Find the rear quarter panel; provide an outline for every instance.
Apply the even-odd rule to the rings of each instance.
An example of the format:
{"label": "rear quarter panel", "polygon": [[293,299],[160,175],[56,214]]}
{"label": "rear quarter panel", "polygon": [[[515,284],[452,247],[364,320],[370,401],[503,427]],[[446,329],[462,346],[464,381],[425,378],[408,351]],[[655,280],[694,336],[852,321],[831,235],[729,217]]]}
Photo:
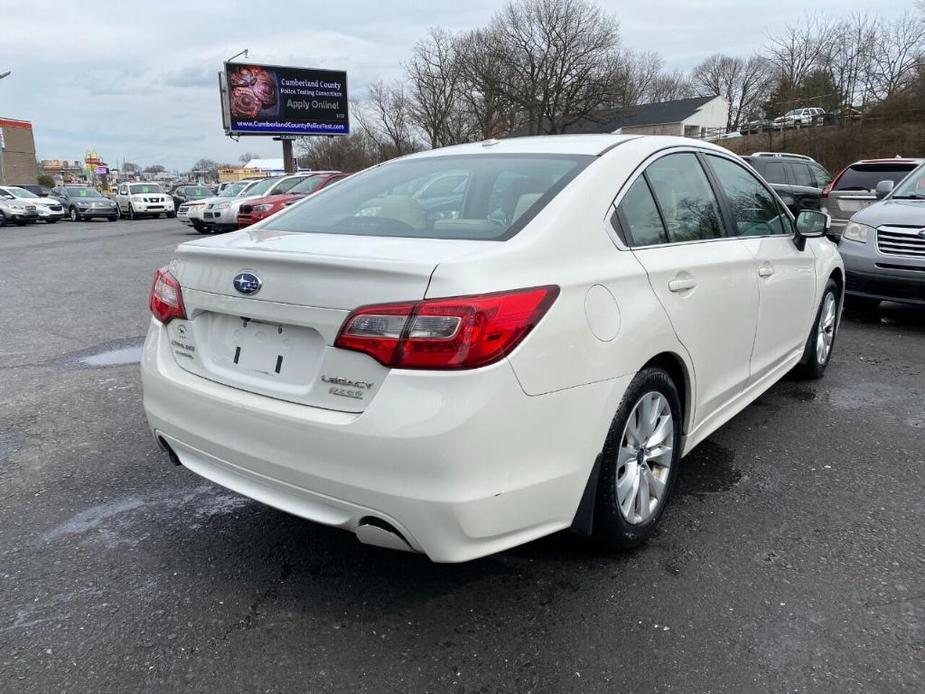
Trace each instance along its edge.
{"label": "rear quarter panel", "polygon": [[[646,273],[631,252],[616,247],[610,222],[613,200],[626,179],[653,149],[650,138],[624,143],[594,161],[518,234],[504,243],[493,243],[491,251],[438,265],[427,292],[428,297],[450,296],[552,284],[560,286],[560,295],[545,317],[509,358],[526,394],[537,395],[635,374],[648,361],[659,352],[674,352],[687,364],[688,359],[649,284]],[[613,296],[613,310],[607,307],[606,292]],[[607,290],[595,289],[592,298],[588,292],[596,285]],[[670,144],[677,146],[676,138],[665,138]]]}

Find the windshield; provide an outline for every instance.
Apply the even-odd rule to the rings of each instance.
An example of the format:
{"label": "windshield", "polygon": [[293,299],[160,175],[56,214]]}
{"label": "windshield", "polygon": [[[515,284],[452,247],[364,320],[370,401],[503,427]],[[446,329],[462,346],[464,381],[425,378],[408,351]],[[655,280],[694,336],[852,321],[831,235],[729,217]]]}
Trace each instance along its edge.
{"label": "windshield", "polygon": [[237,196],[250,182],[240,181],[229,185],[221,191],[218,197],[228,198]]}
{"label": "windshield", "polygon": [[320,185],[324,178],[322,175],[315,175],[304,178],[300,181],[287,192],[297,194],[311,193]]}
{"label": "windshield", "polygon": [[87,197],[98,198],[103,196],[95,189],[87,187],[68,187],[65,189],[69,197],[76,197],[85,198]]}
{"label": "windshield", "polygon": [[925,165],[922,165],[911,173],[894,189],[892,198],[925,198]]}
{"label": "windshield", "polygon": [[871,191],[875,189],[878,182],[884,180],[891,180],[896,184],[905,178],[918,165],[910,163],[906,164],[898,164],[854,165],[845,170],[834,186],[835,191],[849,191],[853,190],[860,191]]}
{"label": "windshield", "polygon": [[204,187],[186,187],[182,189],[186,195],[192,197],[205,197],[212,196],[212,192],[208,188]]}
{"label": "windshield", "polygon": [[129,186],[130,194],[145,194],[164,193],[163,189],[157,184],[134,184]]}
{"label": "windshield", "polygon": [[253,196],[261,195],[269,191],[279,180],[279,178],[276,177],[272,178],[262,179],[246,190],[246,195]]}
{"label": "windshield", "polygon": [[595,157],[578,155],[514,155],[500,154],[427,157],[397,161],[345,179],[321,196],[313,196],[273,217],[272,229],[296,232],[380,236],[485,240],[504,240],[513,236]]}
{"label": "windshield", "polygon": [[32,192],[22,188],[13,186],[5,189],[6,190],[13,195],[18,198],[36,198],[41,197]]}

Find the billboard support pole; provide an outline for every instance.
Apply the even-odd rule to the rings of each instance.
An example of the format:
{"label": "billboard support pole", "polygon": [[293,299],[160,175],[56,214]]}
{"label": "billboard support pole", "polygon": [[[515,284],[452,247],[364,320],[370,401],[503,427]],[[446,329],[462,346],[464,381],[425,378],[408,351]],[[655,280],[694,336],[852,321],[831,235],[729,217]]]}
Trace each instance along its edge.
{"label": "billboard support pole", "polygon": [[282,143],[284,166],[285,173],[290,174],[295,173],[296,169],[293,154],[293,139],[283,138]]}

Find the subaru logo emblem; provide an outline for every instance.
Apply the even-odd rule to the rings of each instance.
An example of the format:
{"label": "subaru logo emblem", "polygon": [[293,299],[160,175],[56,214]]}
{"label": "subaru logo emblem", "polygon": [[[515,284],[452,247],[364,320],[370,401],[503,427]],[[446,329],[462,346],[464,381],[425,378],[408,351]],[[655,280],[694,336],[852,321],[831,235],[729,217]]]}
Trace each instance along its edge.
{"label": "subaru logo emblem", "polygon": [[258,292],[262,285],[261,279],[255,274],[249,271],[242,271],[233,278],[233,287],[239,292],[246,295],[252,295]]}

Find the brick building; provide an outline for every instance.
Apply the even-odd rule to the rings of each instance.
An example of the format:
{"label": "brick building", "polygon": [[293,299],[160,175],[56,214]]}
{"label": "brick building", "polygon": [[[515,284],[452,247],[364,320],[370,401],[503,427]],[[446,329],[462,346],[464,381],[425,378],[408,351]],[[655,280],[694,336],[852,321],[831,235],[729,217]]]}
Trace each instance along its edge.
{"label": "brick building", "polygon": [[0,159],[0,183],[17,184],[33,184],[37,182],[38,171],[32,126],[31,122],[0,117],[0,130],[3,147]]}

